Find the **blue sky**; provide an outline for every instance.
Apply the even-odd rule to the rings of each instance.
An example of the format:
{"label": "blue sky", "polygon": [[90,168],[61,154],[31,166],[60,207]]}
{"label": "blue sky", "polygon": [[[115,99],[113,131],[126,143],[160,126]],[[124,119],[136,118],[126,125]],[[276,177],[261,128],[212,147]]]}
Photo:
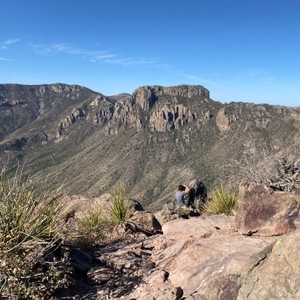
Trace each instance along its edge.
{"label": "blue sky", "polygon": [[111,95],[124,92],[131,93],[138,87],[144,85],[158,85],[201,84],[210,90],[212,99],[224,102],[242,101],[296,106],[300,105],[300,1],[294,0],[123,0],[0,0],[0,83],[38,84],[59,82],[82,85],[107,95]]}

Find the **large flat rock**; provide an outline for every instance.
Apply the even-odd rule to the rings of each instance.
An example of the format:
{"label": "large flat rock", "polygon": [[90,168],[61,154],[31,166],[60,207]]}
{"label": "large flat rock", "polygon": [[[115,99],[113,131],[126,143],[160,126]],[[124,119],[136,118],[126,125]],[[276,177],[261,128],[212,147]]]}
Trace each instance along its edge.
{"label": "large flat rock", "polygon": [[268,188],[260,184],[250,183],[246,183],[240,186],[238,209],[235,221],[235,226],[241,234],[249,235],[274,236],[284,234],[292,231],[296,229],[296,225],[299,220],[300,202],[300,196],[285,192],[275,192]]}
{"label": "large flat rock", "polygon": [[[178,220],[167,223],[167,229],[162,236],[158,237],[154,240],[155,248],[152,258],[158,268],[162,269],[168,272],[170,282],[175,286],[179,286],[183,289],[185,297],[194,293],[210,294],[210,286],[223,276],[230,276],[235,279],[234,283],[238,288],[239,284],[238,280],[242,269],[249,258],[274,242],[274,238],[253,238],[241,235],[233,230],[225,233],[212,226],[210,220],[203,220],[196,218],[192,220]],[[173,230],[169,227],[173,225]]]}
{"label": "large flat rock", "polygon": [[274,299],[300,299],[300,261],[299,257],[300,241],[300,231],[298,230],[293,233],[278,239],[274,246],[266,249],[263,252],[256,255],[245,266],[242,271],[242,279],[241,286],[238,297],[239,300],[248,299],[259,299],[263,300]]}

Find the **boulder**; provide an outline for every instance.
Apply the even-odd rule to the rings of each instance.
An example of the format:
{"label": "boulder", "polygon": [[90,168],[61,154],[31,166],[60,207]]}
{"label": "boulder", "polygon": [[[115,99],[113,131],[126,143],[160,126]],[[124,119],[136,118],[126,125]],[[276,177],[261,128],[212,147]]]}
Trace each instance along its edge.
{"label": "boulder", "polygon": [[230,125],[232,121],[226,112],[225,108],[221,108],[216,117],[216,124],[218,129],[222,132],[230,130]]}
{"label": "boulder", "polygon": [[207,197],[207,189],[203,183],[199,179],[195,179],[191,181],[188,186],[189,186],[190,190],[189,194],[187,198],[187,206],[193,206],[200,212],[201,212],[203,204],[206,201]]}
{"label": "boulder", "polygon": [[245,183],[240,186],[238,209],[235,220],[235,226],[239,232],[245,235],[275,236],[290,232],[296,229],[295,221],[299,221],[300,200],[300,196],[285,192],[275,192],[261,184],[251,183]]}
{"label": "boulder", "polygon": [[142,205],[139,201],[133,199],[129,199],[128,204],[129,208],[131,212],[140,211],[144,211],[144,209]]}
{"label": "boulder", "polygon": [[159,218],[162,224],[163,223],[164,223],[180,218],[188,219],[191,211],[192,210],[186,207],[181,207],[177,204],[176,200],[171,200],[167,202],[166,202],[161,211],[159,214]]}
{"label": "boulder", "polygon": [[[185,297],[192,299],[233,299],[237,296],[240,284],[239,280],[241,271],[243,267],[254,254],[258,253],[267,246],[273,243],[275,238],[271,237],[259,237],[253,238],[241,235],[233,229],[230,225],[233,221],[231,217],[222,216],[222,218],[229,218],[227,222],[213,216],[211,221],[209,217],[197,217],[186,220],[182,219],[178,219],[163,225],[163,235],[159,236],[152,240],[154,248],[151,258],[155,263],[156,267],[169,273],[169,279],[173,286],[179,286],[183,289]],[[223,295],[226,295],[232,298],[219,298]]]}
{"label": "boulder", "polygon": [[242,283],[237,299],[254,299],[259,299],[263,300],[272,299],[300,299],[300,291],[299,287],[300,281],[300,261],[299,257],[300,241],[300,231],[298,230],[290,234],[282,237],[273,245],[267,248],[261,252],[253,256],[249,263],[245,265],[241,273]]}
{"label": "boulder", "polygon": [[162,228],[161,225],[157,219],[152,213],[143,211],[139,211],[135,213],[134,214],[130,220],[134,224],[138,231],[140,231],[148,235],[151,235],[161,233]]}

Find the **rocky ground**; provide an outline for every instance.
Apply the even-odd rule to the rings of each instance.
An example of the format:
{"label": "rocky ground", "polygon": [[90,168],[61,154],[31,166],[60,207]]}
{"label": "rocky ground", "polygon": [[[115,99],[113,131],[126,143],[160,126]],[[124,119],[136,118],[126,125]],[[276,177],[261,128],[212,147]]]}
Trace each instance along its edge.
{"label": "rocky ground", "polygon": [[[274,192],[264,186],[255,184],[246,184],[241,186],[239,207],[236,216],[200,216],[187,219],[180,218],[164,223],[161,228],[157,220],[151,213],[139,212],[130,223],[119,228],[117,235],[121,238],[100,248],[94,249],[89,255],[83,252],[74,255],[74,262],[82,272],[82,279],[77,286],[77,296],[67,297],[60,297],[60,299],[123,299],[129,300],[142,299],[168,300],[252,299],[300,299],[300,261],[299,256],[300,242],[299,217],[300,197],[284,192]],[[158,213],[157,217],[162,220]]]}

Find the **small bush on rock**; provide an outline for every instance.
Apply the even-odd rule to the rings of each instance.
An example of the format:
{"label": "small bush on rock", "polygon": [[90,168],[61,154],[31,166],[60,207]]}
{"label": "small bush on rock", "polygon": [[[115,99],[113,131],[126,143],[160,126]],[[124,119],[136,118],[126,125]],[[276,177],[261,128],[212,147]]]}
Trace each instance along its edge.
{"label": "small bush on rock", "polygon": [[233,215],[234,212],[238,201],[238,194],[230,190],[228,187],[227,189],[222,185],[221,185],[213,191],[210,196],[208,200],[203,206],[203,212],[205,215],[220,214]]}
{"label": "small bush on rock", "polygon": [[100,241],[102,242],[109,237],[110,233],[112,233],[114,227],[120,223],[127,222],[130,218],[130,214],[129,195],[124,185],[119,183],[111,192],[111,201],[102,203],[98,202],[94,203],[76,218],[77,225],[71,234],[70,242],[77,245],[88,246],[93,246]]}

